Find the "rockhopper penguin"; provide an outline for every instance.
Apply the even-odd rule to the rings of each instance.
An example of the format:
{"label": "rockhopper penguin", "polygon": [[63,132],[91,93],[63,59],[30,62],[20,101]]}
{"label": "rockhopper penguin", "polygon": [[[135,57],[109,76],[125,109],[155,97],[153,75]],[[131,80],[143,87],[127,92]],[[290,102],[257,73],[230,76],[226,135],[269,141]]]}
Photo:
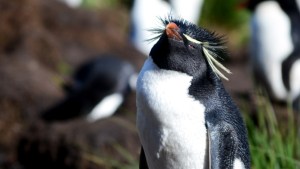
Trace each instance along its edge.
{"label": "rockhopper penguin", "polygon": [[154,31],[159,32],[158,41],[151,50],[149,58],[145,62],[137,80],[137,126],[140,139],[142,146],[140,160],[140,168],[161,169],[204,169],[208,168],[217,169],[250,169],[250,156],[247,138],[247,132],[240,113],[237,107],[229,95],[225,90],[222,83],[221,78],[227,79],[218,68],[228,73],[231,73],[214,58],[226,55],[223,38],[216,36],[215,34],[186,21],[182,19],[175,19],[171,16],[166,19],[162,19],[163,24],[163,28]]}

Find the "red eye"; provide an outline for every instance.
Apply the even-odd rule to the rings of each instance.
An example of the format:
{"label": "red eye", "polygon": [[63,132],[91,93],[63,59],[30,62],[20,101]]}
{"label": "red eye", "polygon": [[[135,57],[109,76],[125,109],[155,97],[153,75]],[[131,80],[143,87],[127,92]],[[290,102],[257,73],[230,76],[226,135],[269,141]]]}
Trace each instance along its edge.
{"label": "red eye", "polygon": [[195,46],[194,46],[190,44],[187,46],[191,49],[195,49]]}

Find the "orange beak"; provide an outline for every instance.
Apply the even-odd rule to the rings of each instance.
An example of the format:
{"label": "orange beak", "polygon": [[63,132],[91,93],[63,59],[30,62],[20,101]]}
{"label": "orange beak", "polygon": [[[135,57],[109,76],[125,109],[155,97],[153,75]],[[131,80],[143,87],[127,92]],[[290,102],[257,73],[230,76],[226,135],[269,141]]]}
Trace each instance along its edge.
{"label": "orange beak", "polygon": [[179,41],[183,39],[182,38],[180,34],[179,33],[180,29],[175,23],[171,22],[166,26],[166,33],[168,37],[169,38],[174,39]]}

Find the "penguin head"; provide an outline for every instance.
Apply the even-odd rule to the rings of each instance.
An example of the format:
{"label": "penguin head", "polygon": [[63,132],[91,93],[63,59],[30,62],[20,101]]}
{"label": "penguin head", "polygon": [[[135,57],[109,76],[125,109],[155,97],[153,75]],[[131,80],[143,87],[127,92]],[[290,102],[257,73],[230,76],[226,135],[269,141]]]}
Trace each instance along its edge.
{"label": "penguin head", "polygon": [[199,27],[194,24],[182,19],[174,19],[170,16],[166,19],[161,19],[164,26],[160,29],[156,29],[152,30],[156,33],[159,33],[159,35],[153,39],[159,38],[158,42],[154,45],[150,52],[150,57],[152,57],[153,61],[159,68],[164,69],[177,71],[185,73],[191,76],[197,76],[210,75],[210,72],[214,72],[214,74],[225,79],[227,79],[221,72],[218,68],[220,68],[230,74],[230,71],[224,67],[221,63],[217,61],[216,57],[222,57],[227,54],[224,45],[223,47],[224,41],[222,37],[218,36],[213,32],[211,32],[203,28]]}

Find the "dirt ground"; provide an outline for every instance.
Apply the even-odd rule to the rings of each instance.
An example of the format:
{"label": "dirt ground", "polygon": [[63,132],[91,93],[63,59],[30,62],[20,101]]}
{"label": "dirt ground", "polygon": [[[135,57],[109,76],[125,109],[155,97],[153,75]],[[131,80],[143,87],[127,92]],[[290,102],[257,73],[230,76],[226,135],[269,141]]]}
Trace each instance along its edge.
{"label": "dirt ground", "polygon": [[[48,108],[64,97],[64,92],[61,85],[79,65],[99,54],[112,53],[128,60],[139,70],[144,60],[144,56],[136,50],[128,41],[129,19],[128,10],[122,8],[112,10],[90,11],[82,9],[71,9],[61,3],[51,0],[0,0],[0,135],[0,168],[7,169],[30,169],[77,168],[84,169],[117,168],[121,165],[129,164],[138,158],[139,148],[139,143],[135,127],[135,96],[133,92],[113,117],[93,123],[88,123],[82,119],[76,119],[65,122],[46,123],[39,119],[39,113]],[[226,63],[233,73],[229,82],[224,82],[226,87],[235,98],[242,96],[251,101],[252,85],[250,71],[247,62],[247,57],[243,55],[237,59]],[[106,165],[105,161],[119,161],[112,166]]]}

